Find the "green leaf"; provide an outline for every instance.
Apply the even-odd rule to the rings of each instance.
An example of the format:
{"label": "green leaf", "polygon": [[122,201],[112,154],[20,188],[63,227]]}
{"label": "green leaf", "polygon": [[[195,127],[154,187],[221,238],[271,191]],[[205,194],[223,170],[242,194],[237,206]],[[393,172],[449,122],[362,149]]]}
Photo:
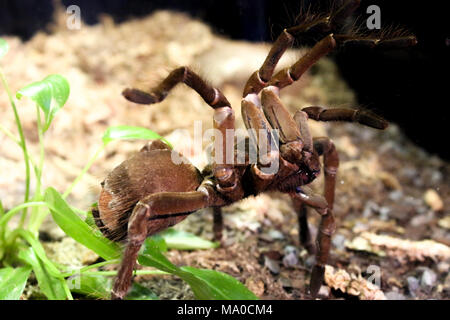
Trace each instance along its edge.
{"label": "green leaf", "polygon": [[221,272],[210,270],[204,270],[187,267],[180,268],[174,265],[159,251],[158,245],[153,239],[148,238],[145,242],[143,253],[139,255],[138,260],[139,263],[146,266],[151,266],[179,277],[188,283],[196,296],[197,299],[206,299],[204,300],[215,299],[227,300],[234,299],[257,299],[257,297],[241,283],[232,277]]}
{"label": "green leaf", "polygon": [[[79,275],[75,275],[67,279],[68,286],[71,288],[71,291],[77,293],[85,295],[91,298],[104,299],[110,299],[110,295],[113,283],[113,278],[101,275],[90,275],[89,272]],[[158,298],[152,291],[136,283],[133,283],[132,287],[126,298],[128,300],[157,300]]]}
{"label": "green leaf", "polygon": [[2,58],[9,50],[9,46],[8,44],[4,39],[0,38],[0,58]]}
{"label": "green leaf", "polygon": [[136,283],[133,283],[133,285],[130,291],[126,296],[126,300],[158,300],[158,296],[149,289],[143,286]]}
{"label": "green leaf", "polygon": [[171,228],[159,234],[164,239],[166,243],[168,248],[176,249],[181,250],[189,250],[206,249],[217,248],[219,245],[219,243],[206,240],[195,235],[187,232]]}
{"label": "green leaf", "polygon": [[121,140],[128,139],[136,139],[153,140],[158,139],[164,142],[172,148],[172,145],[165,139],[153,131],[142,127],[138,127],[121,125],[119,126],[113,126],[108,128],[105,132],[102,138],[103,142],[105,145],[114,140],[123,139]]}
{"label": "green leaf", "polygon": [[194,275],[208,285],[215,299],[222,299],[245,300],[254,300],[259,299],[240,282],[234,278],[227,274],[218,271],[205,269],[199,269],[191,267],[186,266],[181,268],[182,270],[190,273]]}
{"label": "green leaf", "polygon": [[50,209],[53,219],[64,232],[78,242],[95,252],[104,259],[109,260],[118,258],[121,254],[120,248],[117,244],[102,236],[98,230],[93,229],[77,215],[71,210],[69,206],[57,191],[50,187],[46,189],[44,198]]}
{"label": "green leaf", "polygon": [[58,110],[64,106],[70,94],[70,87],[68,81],[63,77],[59,75],[50,75],[41,81],[35,82],[21,89],[17,92],[16,96],[19,100],[24,96],[29,98],[32,100],[41,108],[45,115],[45,124],[43,129],[44,133],[50,125],[54,116]]}
{"label": "green leaf", "polygon": [[33,248],[30,247],[25,250],[21,250],[18,255],[19,258],[27,263],[32,267],[40,288],[41,290],[49,300],[63,300],[68,299],[63,286],[64,278],[57,278],[52,276],[47,269],[47,267],[42,261],[36,254]]}
{"label": "green leaf", "polygon": [[168,247],[164,238],[159,234],[154,234],[156,235],[151,236],[152,242],[156,247],[157,245],[158,250],[162,252],[166,252],[168,249]]}
{"label": "green leaf", "polygon": [[[31,267],[21,267],[19,268],[4,268],[0,269],[0,300],[19,300],[21,296],[26,284],[31,271]],[[0,49],[1,47],[1,39],[0,40]]]}
{"label": "green leaf", "polygon": [[109,299],[113,281],[113,278],[99,275],[90,275],[85,273],[83,274],[76,274],[70,277],[66,280],[68,285],[72,292],[82,294],[92,298]]}

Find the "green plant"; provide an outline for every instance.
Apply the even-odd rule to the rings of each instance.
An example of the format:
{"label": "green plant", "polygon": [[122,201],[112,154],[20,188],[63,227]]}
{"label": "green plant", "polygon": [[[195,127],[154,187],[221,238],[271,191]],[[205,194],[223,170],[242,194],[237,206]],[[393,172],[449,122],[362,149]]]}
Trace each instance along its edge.
{"label": "green plant", "polygon": [[[36,278],[41,292],[49,299],[73,299],[72,292],[98,298],[108,298],[115,271],[103,271],[98,269],[106,265],[118,263],[121,255],[121,247],[105,238],[94,225],[91,214],[70,206],[65,199],[110,142],[120,139],[164,139],[152,131],[144,128],[125,126],[109,127],[104,134],[101,145],[78,176],[62,195],[52,187],[44,189],[42,185],[43,165],[45,160],[44,135],[59,109],[64,106],[69,96],[70,90],[69,84],[65,78],[59,75],[51,75],[42,80],[26,86],[17,92],[16,97],[19,100],[26,97],[35,103],[40,151],[37,161],[29,154],[16,104],[3,73],[0,68],[0,77],[13,109],[19,138],[0,124],[0,130],[15,142],[22,150],[25,163],[25,195],[24,202],[5,212],[0,200],[0,299],[19,299],[31,274]],[[196,249],[215,248],[217,244],[200,238],[188,233],[170,229],[160,234],[147,239],[138,260],[141,265],[153,267],[153,270],[138,270],[135,274],[172,274],[181,278],[189,284],[198,299],[256,299],[256,296],[237,280],[223,273],[212,270],[205,270],[188,267],[176,267],[162,254],[169,248],[192,250]],[[75,270],[71,270],[50,260],[38,238],[39,230],[43,221],[49,213],[58,226],[70,237],[99,255],[104,261]],[[135,283],[127,298],[132,299],[157,299],[153,292]],[[0,37],[0,59],[8,52],[8,44]],[[18,227],[14,229],[9,228],[9,222],[16,214],[21,214]],[[30,196],[31,168],[33,170],[36,182],[34,195]]]}

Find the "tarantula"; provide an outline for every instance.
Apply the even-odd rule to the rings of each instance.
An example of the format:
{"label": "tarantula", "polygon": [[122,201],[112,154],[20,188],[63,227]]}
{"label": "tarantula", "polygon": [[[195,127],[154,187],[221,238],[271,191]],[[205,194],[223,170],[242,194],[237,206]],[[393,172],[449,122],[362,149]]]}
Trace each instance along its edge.
{"label": "tarantula", "polygon": [[[381,37],[359,36],[353,33],[335,34],[342,26],[344,21],[359,5],[360,0],[349,0],[328,15],[310,16],[299,25],[283,30],[273,45],[261,68],[251,75],[244,88],[242,102],[242,115],[246,128],[252,132],[259,131],[259,135],[250,133],[247,143],[259,152],[256,163],[249,163],[247,154],[243,164],[235,164],[236,150],[227,146],[227,139],[216,139],[214,143],[214,154],[227,161],[214,161],[201,172],[185,159],[177,164],[172,161],[173,151],[164,143],[158,140],[146,145],[139,153],[125,161],[113,170],[103,182],[97,209],[92,210],[96,223],[105,236],[116,241],[126,241],[125,251],[112,292],[112,299],[123,299],[129,289],[138,252],[147,237],[178,223],[197,210],[208,207],[214,207],[214,232],[216,238],[220,238],[222,226],[221,208],[244,198],[270,190],[275,190],[287,193],[292,197],[299,219],[300,241],[310,252],[314,251],[308,230],[306,206],[314,208],[321,216],[316,243],[316,261],[311,273],[310,290],[312,297],[316,296],[322,283],[335,225],[333,210],[336,177],[339,161],[335,146],[328,137],[312,138],[308,128],[307,119],[322,121],[352,121],[378,129],[384,129],[389,125],[385,120],[368,111],[344,108],[325,109],[317,106],[303,108],[291,116],[280,100],[280,90],[298,80],[315,62],[335,48],[349,43],[373,47],[387,45],[400,47],[416,44],[416,38],[411,35]],[[227,131],[235,129],[234,112],[226,98],[219,89],[213,87],[187,67],[180,67],[171,72],[158,86],[147,92],[136,89],[124,89],[123,94],[127,100],[140,104],[154,104],[162,101],[173,87],[182,82],[197,92],[214,111],[214,128],[225,137]],[[275,67],[283,54],[299,36],[311,31],[327,34],[292,66],[284,69],[273,75]],[[324,196],[314,193],[307,185],[316,178],[321,170],[320,156],[322,156],[325,179]],[[266,170],[276,162],[276,170]]]}

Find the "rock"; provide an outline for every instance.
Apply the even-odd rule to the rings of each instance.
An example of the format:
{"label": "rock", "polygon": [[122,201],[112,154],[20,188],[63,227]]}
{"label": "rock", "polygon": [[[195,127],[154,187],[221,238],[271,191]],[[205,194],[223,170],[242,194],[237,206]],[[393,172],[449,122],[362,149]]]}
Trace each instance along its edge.
{"label": "rock", "polygon": [[305,261],[305,265],[307,268],[311,268],[314,265],[315,261],[315,257],[313,256],[309,256]]}
{"label": "rock", "polygon": [[363,217],[369,218],[372,214],[373,213],[378,211],[379,209],[379,208],[378,204],[371,200],[369,200],[365,205],[364,209],[363,210]]}
{"label": "rock", "polygon": [[394,291],[391,291],[385,294],[385,295],[388,300],[404,300],[406,299],[404,295],[398,292]]}
{"label": "rock", "polygon": [[289,267],[291,267],[297,265],[299,261],[298,256],[295,252],[290,252],[283,257],[282,261],[284,266]]}
{"label": "rock", "polygon": [[443,261],[443,262],[438,263],[437,268],[440,273],[445,273],[445,274],[449,272],[450,268],[450,264],[447,262]]}
{"label": "rock", "polygon": [[252,278],[248,278],[245,283],[245,284],[249,290],[251,290],[254,294],[258,296],[262,296],[263,295],[265,290],[265,286],[264,282],[260,280],[256,280]]}
{"label": "rock", "polygon": [[336,234],[332,239],[332,243],[335,248],[340,250],[344,250],[345,248],[346,237],[341,234]]}
{"label": "rock", "polygon": [[424,287],[432,287],[435,285],[437,278],[437,277],[436,273],[432,270],[428,268],[426,268],[423,273],[421,279],[421,285]]}
{"label": "rock", "polygon": [[402,189],[401,185],[396,177],[392,174],[388,172],[384,171],[383,171],[379,173],[378,176],[386,188],[393,190],[400,190]]}
{"label": "rock", "polygon": [[292,288],[292,281],[288,278],[284,277],[280,277],[278,281],[279,281],[283,288]]}
{"label": "rock", "polygon": [[284,238],[284,234],[277,230],[271,230],[268,232],[268,236],[274,240],[283,240]]}
{"label": "rock", "polygon": [[298,247],[287,245],[284,249],[284,254],[286,255],[290,253],[295,253],[297,256],[299,253],[299,252],[297,248]]}
{"label": "rock", "polygon": [[449,273],[446,277],[445,281],[444,282],[444,290],[450,293],[450,275]]}
{"label": "rock", "polygon": [[438,221],[438,225],[443,228],[446,229],[450,230],[450,215],[447,216],[443,218]]}
{"label": "rock", "polygon": [[427,205],[434,211],[439,211],[443,210],[444,205],[442,200],[438,193],[433,189],[429,189],[425,192],[424,196],[424,200]]}
{"label": "rock", "polygon": [[279,274],[280,272],[280,267],[279,262],[270,258],[265,255],[264,258],[264,263],[265,267],[266,267],[274,274]]}
{"label": "rock", "polygon": [[389,212],[392,210],[388,207],[384,206],[382,208],[381,206],[379,210],[380,218],[380,219],[385,221],[389,219]]}
{"label": "rock", "polygon": [[403,192],[400,190],[396,190],[389,193],[389,198],[394,201],[399,201],[403,196]]}
{"label": "rock", "polygon": [[434,212],[430,210],[427,210],[429,211],[425,214],[419,214],[412,218],[410,222],[411,226],[417,227],[420,226],[425,225],[431,222],[434,218]]}
{"label": "rock", "polygon": [[322,298],[327,298],[329,295],[331,291],[331,289],[327,286],[322,285],[320,288],[319,293],[318,291],[318,296]]}
{"label": "rock", "polygon": [[408,289],[410,293],[413,297],[416,296],[416,292],[419,288],[420,284],[419,285],[419,280],[416,278],[411,276],[407,278],[408,285]]}

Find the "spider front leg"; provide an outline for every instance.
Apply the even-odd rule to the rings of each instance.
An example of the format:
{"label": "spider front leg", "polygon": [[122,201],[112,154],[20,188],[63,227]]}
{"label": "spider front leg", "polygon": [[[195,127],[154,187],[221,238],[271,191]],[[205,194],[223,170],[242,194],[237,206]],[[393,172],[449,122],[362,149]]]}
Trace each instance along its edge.
{"label": "spider front leg", "polygon": [[132,280],[132,274],[140,248],[147,237],[176,224],[182,220],[189,214],[202,208],[209,206],[213,200],[211,188],[200,186],[199,191],[185,192],[163,192],[150,195],[137,203],[128,221],[128,229],[127,242],[122,261],[111,294],[111,299],[123,299],[129,290]]}
{"label": "spider front leg", "polygon": [[306,113],[310,119],[318,121],[339,121],[356,122],[373,128],[382,130],[388,128],[388,122],[382,118],[375,114],[369,111],[365,110],[354,109],[346,108],[337,108],[327,109],[317,106],[312,106],[301,109]]}
{"label": "spider front leg", "polygon": [[302,35],[314,32],[317,33],[330,32],[340,26],[346,18],[352,14],[359,5],[360,0],[347,0],[334,12],[330,13],[327,15],[305,15],[303,23],[296,26],[284,29],[275,42],[272,47],[262,66],[250,76],[244,88],[243,97],[245,97],[249,94],[258,94],[263,88],[267,86],[272,78],[273,73],[280,59],[287,49],[293,44],[294,40]]}
{"label": "spider front leg", "polygon": [[220,90],[211,86],[197,74],[187,67],[179,67],[171,72],[159,85],[151,89],[147,92],[133,88],[128,88],[123,91],[123,96],[129,101],[140,104],[153,104],[163,101],[171,90],[179,83],[184,83],[198,93],[208,105],[214,109],[214,128],[220,132],[219,137],[215,136],[215,154],[213,166],[213,173],[218,182],[218,188],[221,193],[225,193],[229,198],[234,199],[240,198],[242,193],[238,182],[239,178],[230,159],[233,159],[233,141],[227,133],[227,131],[234,131],[235,125],[234,113],[229,102]]}

